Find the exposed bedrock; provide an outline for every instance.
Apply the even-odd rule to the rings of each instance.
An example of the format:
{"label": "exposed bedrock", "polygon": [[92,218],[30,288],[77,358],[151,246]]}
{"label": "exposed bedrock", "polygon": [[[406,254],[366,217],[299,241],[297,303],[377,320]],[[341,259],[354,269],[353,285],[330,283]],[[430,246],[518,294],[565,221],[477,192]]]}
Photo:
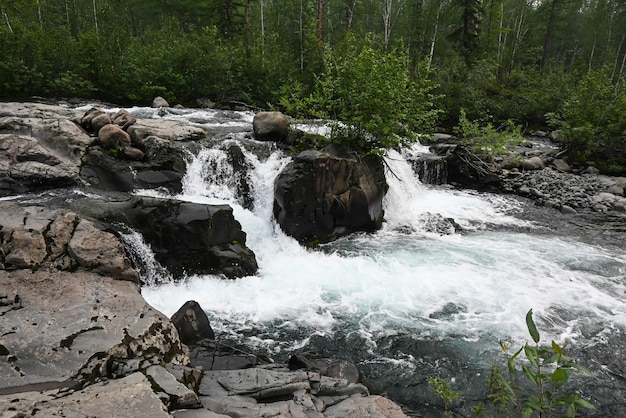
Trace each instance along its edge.
{"label": "exposed bedrock", "polygon": [[97,199],[84,199],[74,202],[73,206],[77,211],[109,223],[120,222],[141,233],[154,252],[157,260],[172,273],[175,278],[181,278],[188,274],[222,274],[228,278],[242,277],[255,274],[258,268],[255,255],[246,245],[246,234],[241,228],[241,224],[234,218],[232,208],[227,205],[208,205],[175,200],[146,197],[130,197],[122,195],[116,200],[111,197],[108,201]]}
{"label": "exposed bedrock", "polygon": [[0,373],[0,395],[51,389],[65,389],[111,377],[115,374],[114,366],[136,358],[153,359],[157,363],[165,361],[184,365],[190,363],[185,347],[180,343],[176,329],[165,316],[148,305],[140,295],[137,274],[131,267],[121,244],[113,234],[99,229],[91,222],[69,211],[20,206],[9,202],[0,202],[0,336],[1,340]]}

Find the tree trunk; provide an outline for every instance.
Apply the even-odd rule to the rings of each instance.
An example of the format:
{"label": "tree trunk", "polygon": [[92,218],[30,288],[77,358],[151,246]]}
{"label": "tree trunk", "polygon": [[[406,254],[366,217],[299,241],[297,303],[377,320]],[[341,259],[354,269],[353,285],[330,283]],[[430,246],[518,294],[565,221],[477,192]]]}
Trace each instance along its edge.
{"label": "tree trunk", "polygon": [[557,0],[552,0],[550,12],[545,39],[544,40],[542,59],[540,65],[540,69],[543,70],[545,69],[550,57],[552,47],[553,39],[553,34],[556,15],[557,5]]}
{"label": "tree trunk", "polygon": [[356,6],[356,0],[346,4],[346,19],[347,29],[350,30],[351,28],[354,15],[354,10]]}
{"label": "tree trunk", "polygon": [[439,22],[440,14],[443,4],[444,3],[440,3],[439,7],[438,5],[435,21],[435,25],[431,42],[428,59],[427,69],[430,71],[432,64],[434,54],[434,50],[436,42],[438,32],[439,28]]}
{"label": "tree trunk", "polygon": [[12,34],[13,32],[13,30],[11,25],[7,14],[4,8],[2,8],[2,12],[5,22],[7,26],[7,27]]}
{"label": "tree trunk", "polygon": [[588,68],[589,73],[592,69],[592,66],[595,52],[596,44],[597,39],[595,38],[594,37],[594,41],[590,55],[588,67]]}
{"label": "tree trunk", "polygon": [[384,38],[384,43],[386,50],[388,47],[390,37],[391,27],[392,0],[383,0],[381,5],[382,11],[383,26]]}
{"label": "tree trunk", "polygon": [[304,0],[300,0],[300,10],[298,23],[299,25],[300,61],[300,72],[304,74]]}
{"label": "tree trunk", "polygon": [[317,0],[317,39],[319,44],[320,52],[322,47],[323,41],[323,30],[324,8],[324,0]]}
{"label": "tree trunk", "polygon": [[96,0],[93,0],[92,4],[93,4],[94,23],[94,27],[97,35],[98,33],[98,22],[96,4]]}
{"label": "tree trunk", "polygon": [[41,5],[39,0],[37,0],[37,5],[38,19],[41,32],[42,30],[43,32],[43,19],[42,14]]}
{"label": "tree trunk", "polygon": [[613,80],[618,66],[620,53],[625,39],[626,35],[623,35],[617,50],[615,57],[615,60],[611,77],[611,80]]}
{"label": "tree trunk", "polygon": [[245,39],[246,57],[249,64],[251,60],[251,35],[252,37],[251,28],[251,19],[250,0],[245,0],[244,18],[245,22]]}

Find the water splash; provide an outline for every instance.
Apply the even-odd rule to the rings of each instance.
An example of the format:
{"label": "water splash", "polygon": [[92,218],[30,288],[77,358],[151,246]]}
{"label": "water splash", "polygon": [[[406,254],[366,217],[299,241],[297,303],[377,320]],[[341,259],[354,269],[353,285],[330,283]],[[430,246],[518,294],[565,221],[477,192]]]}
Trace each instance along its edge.
{"label": "water splash", "polygon": [[[373,350],[380,338],[401,333],[441,339],[458,336],[468,342],[484,338],[525,337],[524,315],[530,307],[534,308],[539,321],[552,326],[551,332],[576,337],[583,332],[584,323],[574,315],[566,319],[561,312],[580,312],[597,322],[626,324],[626,286],[620,278],[626,270],[626,263],[617,256],[590,246],[499,229],[492,232],[490,225],[532,227],[511,215],[522,205],[505,197],[422,186],[408,162],[400,153],[390,152],[386,162],[395,176],[388,175],[389,190],[384,202],[386,222],[384,228],[375,234],[357,234],[323,246],[316,250],[306,249],[282,233],[272,219],[273,180],[290,159],[277,151],[262,159],[246,149],[244,154],[249,165],[255,203],[253,210],[245,209],[228,193],[219,188],[228,184],[228,176],[214,177],[207,183],[205,173],[197,188],[187,187],[178,199],[206,203],[229,202],[248,236],[248,245],[255,251],[260,267],[259,275],[234,281],[224,281],[211,276],[190,277],[186,283],[146,288],[143,293],[150,302],[169,315],[188,299],[195,299],[206,307],[218,333],[276,352],[305,344],[313,337],[355,333]],[[424,219],[451,217],[463,227],[464,234],[433,233],[424,227]],[[221,162],[217,166],[229,173],[224,153],[214,152]],[[203,151],[190,164],[190,169],[207,155]],[[196,179],[197,174],[189,174],[189,179]],[[188,173],[204,173],[192,169]]]}
{"label": "water splash", "polygon": [[132,231],[119,236],[127,249],[132,263],[135,268],[138,272],[141,280],[144,286],[154,286],[172,282],[172,276],[167,269],[162,266],[156,259],[153,251],[149,244],[146,243],[142,235],[136,231]]}

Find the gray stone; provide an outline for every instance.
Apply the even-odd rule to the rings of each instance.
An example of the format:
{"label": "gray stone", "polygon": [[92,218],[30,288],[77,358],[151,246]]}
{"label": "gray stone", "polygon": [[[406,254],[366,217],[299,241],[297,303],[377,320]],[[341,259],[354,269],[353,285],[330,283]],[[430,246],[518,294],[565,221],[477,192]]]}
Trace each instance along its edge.
{"label": "gray stone", "polygon": [[224,396],[241,395],[254,398],[258,400],[280,396],[285,396],[293,393],[300,389],[310,390],[309,373],[303,372],[291,372],[285,373],[255,368],[250,369],[229,371],[209,371],[205,373],[199,388],[199,394],[206,396]]}
{"label": "gray stone", "polygon": [[600,170],[593,166],[588,166],[583,172],[586,174],[592,174],[596,175],[600,173]]}
{"label": "gray stone", "polygon": [[220,414],[210,411],[206,409],[194,409],[190,410],[178,410],[171,413],[174,418],[230,418],[229,415]]}
{"label": "gray stone", "polygon": [[45,104],[41,103],[27,102],[3,102],[0,108],[0,118],[5,117],[31,118],[35,114],[37,118],[44,119],[66,119],[79,121],[84,112],[82,111],[63,106]]}
{"label": "gray stone", "polygon": [[[13,357],[11,362],[0,362],[0,392],[10,390],[16,393],[50,386],[65,387],[74,385],[71,380],[83,376],[90,380],[114,375],[121,376],[138,368],[119,366],[128,360],[146,355],[152,361],[162,361],[166,358],[175,363],[188,364],[189,359],[174,327],[167,318],[147,305],[141,296],[137,284],[102,276],[108,274],[124,279],[136,277],[137,273],[132,269],[120,243],[112,234],[99,230],[89,221],[79,219],[74,213],[37,207],[22,207],[12,202],[0,202],[0,259],[6,269],[0,271],[0,295],[4,295],[0,319],[0,329],[11,331],[3,333],[2,348]],[[67,264],[58,264],[59,259],[70,260]],[[75,271],[61,271],[70,267]],[[111,370],[117,363],[117,371]]]}
{"label": "gray stone", "polygon": [[407,416],[402,410],[399,405],[388,399],[380,396],[371,396],[367,397],[353,396],[335,405],[328,408],[324,413],[325,417],[332,418],[406,418]]}
{"label": "gray stone", "polygon": [[138,282],[138,274],[131,266],[129,259],[127,257],[123,246],[117,238],[110,233],[99,230],[92,222],[83,219],[79,222],[67,247],[68,253],[71,257],[77,261],[78,265],[88,270],[107,276],[116,278],[122,280],[127,280]]}
{"label": "gray stone", "polygon": [[154,108],[165,107],[169,107],[169,103],[162,97],[160,96],[158,96],[153,99],[151,107]]}
{"label": "gray stone", "polygon": [[146,374],[153,384],[154,389],[164,392],[169,396],[171,409],[182,408],[188,408],[199,407],[200,405],[197,394],[179,381],[163,367],[155,365],[147,368]]}
{"label": "gray stone", "polygon": [[125,378],[117,380],[111,380],[93,385],[84,389],[56,399],[37,402],[27,411],[40,416],[61,416],[71,418],[82,418],[86,417],[107,418],[112,416],[140,418],[149,418],[170,417],[163,404],[153,391],[146,377],[139,373],[135,373]]}
{"label": "gray stone", "polygon": [[361,378],[359,369],[352,363],[343,359],[327,358],[319,356],[314,353],[306,352],[301,352],[291,356],[288,363],[291,370],[304,369],[318,373],[324,376],[336,378],[340,379],[344,379],[350,383],[358,383]]}
{"label": "gray stone", "polygon": [[443,133],[434,133],[433,136],[433,140],[436,142],[444,142],[448,141],[453,138],[452,135],[447,134]]}
{"label": "gray stone", "polygon": [[19,297],[20,309],[10,310],[0,317],[0,329],[12,331],[4,334],[2,343],[15,358],[12,363],[0,362],[0,388],[12,388],[19,392],[24,385],[51,382],[61,382],[79,376],[105,376],[110,372],[107,365],[112,358],[123,359],[141,357],[144,352],[169,358],[174,362],[186,364],[189,360],[180,344],[176,330],[166,317],[149,306],[143,299],[136,284],[126,281],[121,281],[87,272],[34,271],[24,270],[8,271],[0,270],[0,294],[12,291]]}
{"label": "gray stone", "polygon": [[561,209],[561,213],[566,214],[576,214],[578,213],[577,210],[567,205],[562,205],[560,211]]}
{"label": "gray stone", "polygon": [[258,112],[253,119],[253,130],[255,139],[262,141],[272,141],[281,142],[286,140],[289,134],[289,123],[286,116],[280,112]]}
{"label": "gray stone", "polygon": [[561,159],[555,159],[552,164],[553,164],[556,169],[561,172],[567,173],[571,172],[571,168],[567,162],[565,160]]}
{"label": "gray stone", "polygon": [[624,188],[621,187],[616,184],[607,188],[606,192],[609,193],[616,195],[619,195],[623,196],[624,194]]}
{"label": "gray stone", "polygon": [[18,118],[2,118],[0,122],[0,196],[4,195],[28,192],[52,187],[76,184],[81,183],[78,175],[82,157],[90,141],[89,137],[73,123],[69,121],[60,121],[44,120],[33,118],[22,119]]}
{"label": "gray stone", "polygon": [[617,200],[617,198],[614,194],[606,192],[602,192],[593,196],[593,200],[598,203],[603,202],[613,202]]}
{"label": "gray stone", "polygon": [[168,141],[191,141],[206,138],[207,132],[204,128],[187,124],[182,122],[164,119],[140,119],[126,129],[131,136],[133,141],[140,144],[145,139],[151,136],[155,136]]}
{"label": "gray stone", "polygon": [[543,170],[545,166],[544,165],[543,161],[540,157],[536,156],[525,160],[522,160],[520,163],[521,168],[525,170]]}
{"label": "gray stone", "polygon": [[350,383],[344,379],[333,378],[322,376],[317,373],[300,371],[293,372],[255,368],[250,369],[231,371],[214,371],[206,372],[199,388],[200,395],[217,398],[236,395],[254,398],[259,402],[274,399],[283,399],[291,397],[296,393],[303,391],[315,396],[349,396],[354,394],[369,395],[368,390],[363,385]]}

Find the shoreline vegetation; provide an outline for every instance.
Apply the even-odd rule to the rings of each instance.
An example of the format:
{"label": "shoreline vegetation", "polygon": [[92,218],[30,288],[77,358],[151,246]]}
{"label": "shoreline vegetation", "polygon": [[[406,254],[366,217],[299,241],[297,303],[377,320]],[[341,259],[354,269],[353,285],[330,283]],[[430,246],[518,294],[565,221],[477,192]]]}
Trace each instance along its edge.
{"label": "shoreline vegetation", "polygon": [[427,134],[438,128],[450,132],[466,120],[498,134],[512,125],[525,134],[539,129],[552,132],[563,144],[570,162],[593,162],[603,172],[615,175],[626,171],[626,71],[626,6],[614,0],[596,0],[587,3],[546,0],[528,3],[515,0],[447,2],[436,0],[418,3],[388,0],[365,0],[338,2],[319,0],[256,2],[248,0],[187,0],[173,3],[152,0],[75,2],[17,0],[2,5],[0,12],[0,99],[33,96],[95,98],[124,105],[150,102],[155,95],[186,106],[265,108],[297,116],[334,118],[356,128],[356,132],[338,132],[349,142],[372,147],[397,145],[396,135]]}

